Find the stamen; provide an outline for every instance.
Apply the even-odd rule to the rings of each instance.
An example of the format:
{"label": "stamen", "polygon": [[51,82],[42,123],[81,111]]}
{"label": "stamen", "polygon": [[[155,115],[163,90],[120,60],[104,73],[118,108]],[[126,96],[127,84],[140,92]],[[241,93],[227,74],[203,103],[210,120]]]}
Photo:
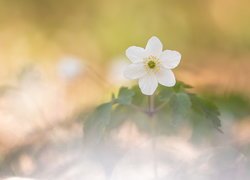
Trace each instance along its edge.
{"label": "stamen", "polygon": [[153,61],[151,60],[147,63],[149,68],[153,69],[156,65],[157,64]]}
{"label": "stamen", "polygon": [[146,69],[150,72],[154,72],[159,70],[159,68],[160,60],[156,57],[154,56],[150,56],[144,59]]}

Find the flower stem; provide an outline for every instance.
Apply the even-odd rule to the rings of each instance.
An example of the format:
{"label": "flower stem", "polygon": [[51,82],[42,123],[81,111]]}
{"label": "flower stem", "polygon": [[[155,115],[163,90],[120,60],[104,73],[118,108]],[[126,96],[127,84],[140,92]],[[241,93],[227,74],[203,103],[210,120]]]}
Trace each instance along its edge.
{"label": "flower stem", "polygon": [[158,175],[157,168],[158,170],[157,158],[156,153],[157,155],[156,148],[156,122],[154,118],[155,111],[154,102],[154,96],[152,95],[150,96],[148,96],[148,115],[151,121],[152,125],[152,145],[153,159],[153,163],[154,179],[157,180],[158,180]]}
{"label": "flower stem", "polygon": [[148,96],[148,113],[149,117],[153,117],[154,113],[154,96],[152,95],[150,96]]}

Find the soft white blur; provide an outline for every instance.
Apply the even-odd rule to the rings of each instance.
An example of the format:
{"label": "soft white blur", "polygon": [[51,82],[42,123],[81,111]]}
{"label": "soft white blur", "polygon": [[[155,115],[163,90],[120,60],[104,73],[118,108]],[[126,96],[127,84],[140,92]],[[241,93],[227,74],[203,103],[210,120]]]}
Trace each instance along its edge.
{"label": "soft white blur", "polygon": [[28,178],[16,177],[12,177],[4,179],[5,180],[35,180],[33,179]]}
{"label": "soft white blur", "polygon": [[58,65],[58,73],[59,77],[63,79],[64,80],[71,80],[75,78],[81,74],[85,70],[84,66],[85,66],[82,60],[78,58],[71,56],[66,56],[59,60]]}
{"label": "soft white blur", "polygon": [[[174,136],[162,137],[161,136],[156,139],[156,148],[155,150],[156,156],[154,156],[154,151],[152,147],[153,139],[146,134],[140,133],[133,123],[127,123],[113,134],[113,140],[125,149],[121,156],[113,163],[112,160],[116,158],[111,156],[117,154],[115,146],[112,146],[107,153],[104,147],[99,149],[103,157],[107,156],[106,161],[102,158],[94,158],[95,154],[91,154],[82,143],[81,138],[77,136],[60,140],[60,135],[54,134],[53,139],[59,142],[61,146],[53,145],[48,145],[39,153],[34,157],[28,154],[22,155],[17,163],[12,166],[21,173],[27,173],[26,177],[31,177],[35,179],[47,179],[70,180],[74,179],[99,180],[155,180],[154,158],[156,159],[157,173],[158,179],[162,179],[179,180],[183,179],[192,180],[210,180],[214,179],[227,180],[233,180],[237,179],[246,180],[250,178],[247,164],[249,161],[246,156],[237,149],[237,139],[231,139],[231,141],[226,141],[234,131],[233,129],[222,135],[218,135],[218,140],[217,145],[205,144],[197,146],[192,143],[188,140],[190,133],[189,131],[180,132],[179,135]],[[108,179],[106,170],[107,167],[113,167]],[[70,131],[76,133],[78,128],[74,128]]]}

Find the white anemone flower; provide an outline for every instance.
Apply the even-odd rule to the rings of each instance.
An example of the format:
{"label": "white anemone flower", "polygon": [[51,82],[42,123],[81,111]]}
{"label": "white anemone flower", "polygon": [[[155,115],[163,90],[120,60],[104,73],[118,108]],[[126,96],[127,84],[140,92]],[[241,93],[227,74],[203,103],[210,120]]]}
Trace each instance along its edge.
{"label": "white anemone flower", "polygon": [[164,86],[171,87],[175,85],[176,81],[175,77],[171,69],[177,67],[180,62],[181,58],[181,54],[179,52],[171,50],[167,50],[163,51],[163,46],[161,42],[157,37],[153,36],[148,41],[145,49],[140,47],[134,46],[129,47],[126,51],[126,55],[132,63],[126,67],[124,72],[124,76],[129,79],[139,79],[139,86],[143,94],[148,95],[152,95],[155,91],[159,83]]}

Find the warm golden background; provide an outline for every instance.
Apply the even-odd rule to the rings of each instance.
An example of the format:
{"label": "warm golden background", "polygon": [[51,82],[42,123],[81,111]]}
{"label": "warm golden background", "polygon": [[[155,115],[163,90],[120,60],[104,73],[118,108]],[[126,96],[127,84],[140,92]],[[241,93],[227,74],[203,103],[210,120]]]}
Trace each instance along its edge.
{"label": "warm golden background", "polygon": [[162,40],[166,48],[179,50],[183,56],[182,66],[177,70],[179,78],[193,84],[217,86],[223,90],[237,90],[249,92],[249,87],[247,81],[249,67],[248,63],[250,43],[250,26],[249,21],[250,11],[248,11],[249,1],[245,0],[220,0],[204,1],[194,0],[190,1],[174,0],[155,1],[145,0],[129,0],[125,1],[119,0],[106,0],[100,1],[84,0],[78,1],[60,0],[26,0],[22,1],[16,0],[0,0],[0,40],[1,84],[6,84],[16,78],[21,71],[31,65],[41,67],[42,71],[52,75],[59,60],[65,56],[73,56],[79,58],[88,65],[92,65],[102,76],[107,74],[111,61],[118,57],[124,56],[124,50],[131,45],[139,45],[144,46],[148,38],[155,34]]}
{"label": "warm golden background", "polygon": [[[131,45],[144,46],[149,38],[154,35],[159,37],[162,41],[165,49],[178,50],[182,55],[182,61],[180,65],[175,71],[178,79],[194,86],[197,92],[211,95],[223,100],[224,105],[232,111],[238,108],[229,119],[238,119],[243,120],[232,128],[232,136],[241,143],[250,140],[249,123],[249,103],[250,87],[249,83],[250,73],[250,22],[249,0],[125,0],[0,0],[0,142],[0,157],[2,161],[7,175],[15,174],[32,175],[37,169],[36,161],[23,149],[35,146],[51,144],[64,143],[81,136],[82,130],[81,124],[74,123],[76,114],[80,111],[86,111],[94,105],[110,97],[110,92],[115,92],[120,85],[127,85],[128,83],[122,76],[122,70],[128,61],[124,55],[126,48]],[[227,102],[232,93],[234,98]]]}

